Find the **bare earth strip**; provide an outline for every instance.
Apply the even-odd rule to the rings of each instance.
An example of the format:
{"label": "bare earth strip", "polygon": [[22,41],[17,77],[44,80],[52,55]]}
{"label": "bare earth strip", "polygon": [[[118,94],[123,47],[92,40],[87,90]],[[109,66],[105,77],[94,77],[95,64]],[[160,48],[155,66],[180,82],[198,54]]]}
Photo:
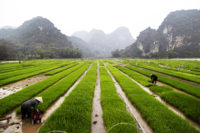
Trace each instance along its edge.
{"label": "bare earth strip", "polygon": [[167,106],[168,108],[181,117],[186,120],[197,129],[200,131],[200,126],[195,122],[188,118],[181,112],[177,109],[171,105],[167,103],[163,100],[160,98],[161,97],[151,91],[150,90],[139,83],[126,74],[119,70],[120,72],[124,74],[124,75],[128,77],[134,82],[137,84],[143,89],[151,95],[153,96],[159,101]]}
{"label": "bare earth strip", "polygon": [[115,84],[115,86],[117,90],[117,92],[119,95],[123,100],[126,105],[127,110],[128,110],[135,119],[137,123],[141,133],[153,133],[152,129],[151,128],[147,123],[142,117],[139,111],[134,107],[126,96],[122,89],[118,83],[108,69],[106,68],[107,71],[111,77]]}
{"label": "bare earth strip", "polygon": [[101,92],[100,83],[100,76],[99,67],[99,63],[98,61],[97,70],[97,77],[95,90],[94,94],[93,103],[92,120],[91,127],[91,133],[106,133],[103,121],[102,114],[102,109],[100,99]]}
{"label": "bare earth strip", "polygon": [[33,84],[43,80],[47,78],[47,76],[40,74],[42,75],[39,75],[29,78],[13,83],[0,87],[0,99],[1,99],[7,96],[23,89]]}
{"label": "bare earth strip", "polygon": [[[16,117],[16,115],[15,111],[11,114],[13,114],[13,118],[12,116],[13,121],[17,121],[21,123],[21,125],[15,125],[8,128],[3,132],[9,133],[13,131],[18,130],[19,132],[20,133],[34,133],[39,131],[39,129],[42,125],[43,124],[38,124],[32,125],[30,121],[23,122],[22,124],[21,119],[21,117],[20,116]],[[43,115],[42,118],[42,123],[44,123],[47,118],[62,104],[64,100],[71,92],[79,83],[81,80],[86,74],[89,70],[91,68],[92,64],[91,64],[81,77],[74,83],[66,93],[51,105]],[[16,128],[19,127],[19,129]]]}

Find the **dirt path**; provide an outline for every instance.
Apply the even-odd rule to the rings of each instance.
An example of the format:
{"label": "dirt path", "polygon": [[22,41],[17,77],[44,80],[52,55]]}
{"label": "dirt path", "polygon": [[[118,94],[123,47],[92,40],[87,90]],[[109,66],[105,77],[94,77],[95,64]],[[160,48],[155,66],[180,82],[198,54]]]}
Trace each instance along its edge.
{"label": "dirt path", "polygon": [[11,94],[21,90],[22,89],[31,85],[38,82],[43,80],[47,78],[47,76],[40,74],[42,75],[39,75],[29,78],[13,83],[0,87],[0,99],[5,97]]}
{"label": "dirt path", "polygon": [[102,116],[102,109],[100,99],[101,94],[100,81],[99,65],[99,61],[97,67],[97,74],[96,85],[94,94],[93,103],[92,119],[91,128],[91,133],[106,133]]}
{"label": "dirt path", "polygon": [[121,72],[126,76],[129,78],[143,89],[151,95],[153,96],[159,101],[165,105],[172,111],[176,114],[180,116],[181,117],[186,120],[198,130],[200,131],[200,125],[199,127],[198,123],[195,122],[188,118],[181,112],[176,108],[171,105],[167,103],[163,100],[156,94],[150,91],[150,90],[139,83],[126,74],[121,71],[119,72]]}
{"label": "dirt path", "polygon": [[174,79],[175,80],[182,81],[189,84],[199,87],[200,87],[200,84],[195,82],[183,79],[176,77],[165,74],[158,72],[147,69],[135,66],[133,66],[141,69],[142,69],[146,71],[150,71],[148,72],[159,74],[168,78]]}
{"label": "dirt path", "polygon": [[[15,110],[8,114],[7,116],[12,116],[13,121],[21,122],[19,123],[21,124],[16,124],[7,128],[8,129],[3,130],[3,132],[8,133],[14,132],[15,131],[17,133],[35,133],[39,131],[39,129],[48,117],[62,104],[64,100],[77,85],[80,81],[85,75],[91,67],[93,65],[91,64],[87,70],[82,75],[65,94],[61,97],[55,102],[54,103],[54,104],[50,106],[47,110],[42,116],[42,123],[40,124],[36,124],[32,125],[31,121],[29,120],[22,121],[20,115],[16,116],[16,112]],[[0,131],[1,133],[1,129]]]}
{"label": "dirt path", "polygon": [[123,100],[126,105],[127,110],[129,111],[136,121],[138,125],[140,132],[141,133],[153,133],[152,129],[151,128],[147,123],[142,117],[139,111],[134,107],[126,96],[122,89],[118,83],[115,79],[114,77],[106,67],[106,69],[107,71],[111,77],[115,84],[115,86],[117,90],[117,92],[119,95]]}

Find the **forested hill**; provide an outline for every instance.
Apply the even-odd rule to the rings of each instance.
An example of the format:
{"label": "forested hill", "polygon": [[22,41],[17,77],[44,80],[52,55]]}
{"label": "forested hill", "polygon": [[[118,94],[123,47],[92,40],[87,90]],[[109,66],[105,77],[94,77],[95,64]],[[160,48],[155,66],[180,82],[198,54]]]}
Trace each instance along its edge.
{"label": "forested hill", "polygon": [[80,57],[82,56],[82,52],[78,49],[73,47],[67,36],[63,34],[56,28],[52,22],[45,18],[41,17],[36,17],[23,23],[20,27],[13,29],[6,28],[2,29],[0,29],[0,39],[5,39],[0,41],[3,43],[0,43],[1,50],[5,50],[10,48],[5,42],[13,43],[15,47],[12,47],[14,51],[18,54],[14,55],[21,58],[67,58]]}
{"label": "forested hill", "polygon": [[139,36],[137,38],[136,42],[129,46],[123,50],[119,51],[114,51],[113,54],[114,56],[133,57],[155,57],[160,58],[167,57],[171,58],[178,57],[200,57],[200,10],[181,10],[179,11],[171,12],[164,20],[158,29],[156,30],[149,28],[148,28],[141,32]]}

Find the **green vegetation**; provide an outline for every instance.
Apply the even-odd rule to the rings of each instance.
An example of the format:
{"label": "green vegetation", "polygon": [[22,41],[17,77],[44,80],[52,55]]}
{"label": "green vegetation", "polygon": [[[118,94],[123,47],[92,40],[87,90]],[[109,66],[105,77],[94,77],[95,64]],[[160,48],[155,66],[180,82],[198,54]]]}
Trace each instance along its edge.
{"label": "green vegetation", "polygon": [[72,133],[89,133],[91,128],[91,121],[92,105],[96,78],[97,69],[97,65],[95,64],[94,64],[80,82],[69,95],[64,101],[62,105],[49,117],[45,123],[40,129],[39,133],[45,133],[51,131],[56,131],[56,130],[69,132]]}
{"label": "green vegetation", "polygon": [[71,64],[70,64],[64,67],[53,70],[46,73],[44,74],[47,75],[53,75],[63,71],[72,67],[76,65],[77,65],[77,63],[73,63]]}
{"label": "green vegetation", "polygon": [[[139,133],[139,130],[136,123],[133,119],[128,111],[127,111],[125,103],[123,101],[117,93],[115,88],[114,83],[104,67],[100,67],[100,77],[101,95],[101,103],[103,111],[103,117],[107,132],[109,131],[109,133],[118,133],[122,132],[131,133],[129,132]],[[119,125],[113,128],[111,128],[115,125],[120,123],[127,123],[127,125]]]}
{"label": "green vegetation", "polygon": [[[155,74],[158,76],[158,80],[162,82],[170,85],[171,86],[175,87],[175,88],[186,92],[190,94],[200,98],[200,91],[199,87],[198,87],[185,83],[184,82],[172,79],[162,76],[159,74]],[[131,66],[125,66],[128,68],[135,71],[147,76],[148,76],[149,78],[152,73],[139,68],[138,68]]]}
{"label": "green vegetation", "polygon": [[12,72],[8,72],[6,73],[0,74],[0,86],[4,85],[20,80],[30,77],[46,72],[52,70],[66,65],[68,61],[63,61],[58,64],[56,64],[58,63],[54,61],[49,63],[44,63],[44,64],[37,67],[34,67],[22,70]]}
{"label": "green vegetation", "polygon": [[60,81],[56,84],[50,87],[49,88],[38,95],[39,97],[41,96],[45,102],[42,104],[40,104],[38,108],[40,109],[40,111],[44,112],[53,102],[66,92],[75,82],[87,69],[89,65],[90,64],[87,64],[85,65],[76,71],[70,74],[66,77]]}
{"label": "green vegetation", "polygon": [[78,65],[67,70],[57,74],[42,81],[25,88],[4,98],[2,99],[0,99],[0,106],[1,104],[0,112],[0,116],[1,116],[12,109],[13,109],[18,106],[25,101],[35,96],[42,91],[46,89],[55,83],[69,74],[74,71],[81,67],[84,64],[82,63]]}
{"label": "green vegetation", "polygon": [[151,70],[162,73],[173,76],[183,79],[191,81],[198,83],[200,83],[200,76],[191,74],[189,73],[185,73],[171,70],[167,69],[160,68],[156,67],[149,66],[141,63],[138,63],[137,65],[134,63],[129,62],[131,63],[129,64],[140,67],[150,70]]}
{"label": "green vegetation", "polygon": [[114,76],[130,100],[136,107],[141,113],[141,114],[146,120],[152,128],[155,133],[177,133],[188,132],[197,133],[198,131],[193,127],[185,120],[175,114],[171,111],[164,105],[157,100],[146,92],[130,79],[124,75],[118,70],[110,65],[109,64],[108,68]]}
{"label": "green vegetation", "polygon": [[133,71],[130,71],[130,69],[120,66],[114,66],[123,72],[126,73],[131,77],[136,80],[140,83],[145,86],[147,86],[147,87],[152,85],[152,82],[151,84],[149,78],[146,77]]}
{"label": "green vegetation", "polygon": [[[150,90],[157,94],[164,100],[170,104],[174,106],[180,110],[182,112],[188,117],[197,122],[198,123],[200,123],[200,100],[188,95],[174,91],[172,88],[166,86],[162,86],[152,85],[154,86],[150,86]],[[143,85],[145,86],[149,81],[149,78],[146,77],[138,73],[126,68],[124,68],[120,66],[117,66],[115,67],[121,70],[125,73],[127,74]],[[140,76],[142,78],[134,78]],[[133,74],[134,72],[134,76]]]}
{"label": "green vegetation", "polygon": [[182,112],[189,118],[195,121],[200,124],[200,100],[188,95],[174,91],[173,89],[165,86],[155,86],[155,85],[150,87],[151,91],[152,91],[161,96],[161,98],[170,104],[174,106],[180,110]]}

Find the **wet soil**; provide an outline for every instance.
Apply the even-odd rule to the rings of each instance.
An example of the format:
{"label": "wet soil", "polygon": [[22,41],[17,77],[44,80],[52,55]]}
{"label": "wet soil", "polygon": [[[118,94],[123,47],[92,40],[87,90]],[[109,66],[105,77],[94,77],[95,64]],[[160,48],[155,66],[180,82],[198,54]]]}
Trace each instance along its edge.
{"label": "wet soil", "polygon": [[40,74],[42,75],[39,75],[29,78],[13,83],[0,87],[0,99],[5,97],[11,94],[21,90],[26,87],[30,86],[31,85],[47,78],[47,76]]}
{"label": "wet soil", "polygon": [[122,89],[118,83],[108,69],[106,67],[107,71],[111,77],[115,84],[115,86],[117,90],[117,92],[122,99],[126,105],[127,110],[129,111],[134,118],[138,125],[140,132],[141,133],[153,133],[152,129],[151,128],[147,123],[142,117],[139,111],[134,107],[126,96]]}
{"label": "wet soil", "polygon": [[99,63],[98,61],[97,72],[97,77],[95,90],[94,94],[93,103],[92,120],[91,129],[91,133],[106,133],[106,132],[103,121],[102,114],[102,109],[100,99],[101,92],[100,83],[100,78],[99,67]]}

